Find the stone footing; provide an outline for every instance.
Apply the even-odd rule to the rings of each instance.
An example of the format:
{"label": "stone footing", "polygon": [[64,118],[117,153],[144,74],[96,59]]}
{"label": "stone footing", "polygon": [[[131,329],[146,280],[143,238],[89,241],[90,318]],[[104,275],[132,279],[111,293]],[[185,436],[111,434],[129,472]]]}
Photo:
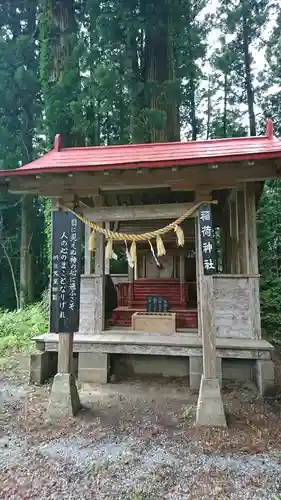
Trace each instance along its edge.
{"label": "stone footing", "polygon": [[[190,385],[190,389],[196,391],[198,391],[200,388],[203,370],[203,357],[201,356],[191,356],[189,359],[189,369]],[[217,357],[216,361],[217,367],[217,379],[219,380],[220,386],[221,388],[222,386],[222,359]]]}
{"label": "stone footing", "polygon": [[78,378],[79,382],[92,383],[96,383],[105,384],[108,382],[109,364],[109,355],[102,353],[79,353],[78,366]]}
{"label": "stone footing", "polygon": [[66,418],[74,416],[81,407],[79,396],[75,381],[75,377],[69,373],[57,373],[54,378],[52,386],[48,408],[48,415],[51,420],[58,420],[62,418]]}
{"label": "stone footing", "polygon": [[274,363],[270,360],[257,360],[256,363],[256,383],[258,388],[261,395],[264,395],[268,389],[272,388],[274,385]]}
{"label": "stone footing", "polygon": [[39,351],[31,354],[30,359],[30,383],[38,384],[39,385],[43,384],[46,380],[55,374],[57,370],[57,355],[56,353],[44,351],[44,352]]}
{"label": "stone footing", "polygon": [[221,394],[220,385],[218,379],[205,379],[202,374],[199,394],[197,406],[196,421],[197,426],[212,427],[227,427],[225,416]]}

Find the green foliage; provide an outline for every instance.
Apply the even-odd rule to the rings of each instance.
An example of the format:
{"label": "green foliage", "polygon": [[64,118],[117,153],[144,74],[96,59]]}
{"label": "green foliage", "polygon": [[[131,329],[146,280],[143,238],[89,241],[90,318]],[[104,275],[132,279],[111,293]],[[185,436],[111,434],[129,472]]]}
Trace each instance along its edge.
{"label": "green foliage", "polygon": [[[281,53],[280,36],[281,8],[275,5],[277,16],[268,43],[264,42],[263,35],[272,3],[267,0],[238,0],[234,2],[219,1],[215,19],[209,12],[207,0],[103,0],[28,0],[14,0],[0,3],[0,169],[13,168],[26,163],[52,147],[55,134],[62,133],[64,146],[120,144],[179,139],[180,133],[188,139],[195,139],[205,134],[208,138],[244,136],[255,131],[257,121],[264,127],[264,118],[269,116],[274,119],[276,132],[281,136]],[[263,328],[278,342],[280,337],[279,327],[281,260],[281,224],[279,220],[281,197],[279,181],[266,183],[258,213],[258,220]],[[0,192],[0,306],[5,309],[15,308],[15,294],[10,264],[13,268],[17,287],[20,280],[20,240],[22,199]],[[34,288],[34,300],[40,300],[43,289],[47,286],[51,256],[51,201],[34,197],[30,213],[30,248],[33,262],[31,275]],[[41,329],[40,313],[46,321],[47,307],[37,305],[17,313],[1,313],[4,331],[12,332],[13,322],[21,332],[29,314],[34,320],[28,331]],[[258,87],[254,72],[257,60],[256,51],[262,46],[266,48],[267,66],[260,76]],[[119,260],[111,262],[111,272],[125,272],[128,264],[121,254]],[[217,42],[213,47],[208,46],[208,37],[214,26],[219,32]],[[17,346],[21,341],[15,332],[4,336]],[[28,341],[27,329],[22,336],[22,342]],[[261,110],[261,120],[257,118],[257,103]]]}
{"label": "green foliage", "polygon": [[277,277],[262,282],[260,291],[261,307],[262,328],[267,337],[275,343],[277,344],[281,344],[281,278]]}
{"label": "green foliage", "polygon": [[281,182],[278,180],[270,181],[265,184],[257,215],[259,251],[259,257],[261,277],[261,302],[262,324],[264,330],[269,337],[277,343],[281,343],[281,209]]}
{"label": "green foliage", "polygon": [[48,327],[48,317],[41,303],[37,303],[17,312],[13,311],[0,311],[0,355],[6,354],[10,351],[19,351],[27,349],[30,347],[32,338],[35,336],[46,332]]}

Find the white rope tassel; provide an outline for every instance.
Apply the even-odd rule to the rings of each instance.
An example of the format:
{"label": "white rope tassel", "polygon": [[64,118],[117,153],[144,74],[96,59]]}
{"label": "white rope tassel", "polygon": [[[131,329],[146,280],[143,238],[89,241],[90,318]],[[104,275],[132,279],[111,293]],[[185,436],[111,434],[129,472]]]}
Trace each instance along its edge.
{"label": "white rope tassel", "polygon": [[159,235],[158,234],[156,238],[157,256],[160,257],[166,255],[166,250],[163,241],[162,237]]}
{"label": "white rope tassel", "polygon": [[113,260],[118,260],[118,257],[116,253],[114,252],[113,247],[113,240],[109,238],[105,249],[105,258],[108,260],[115,259]]}
{"label": "white rope tassel", "polygon": [[126,259],[127,259],[129,267],[132,268],[134,268],[134,261],[133,263],[128,247],[127,242],[128,241],[124,240],[125,246]]}
{"label": "white rope tassel", "polygon": [[177,237],[177,243],[179,247],[183,247],[184,245],[184,241],[185,241],[184,237],[184,233],[182,229],[179,225],[176,225],[174,229],[175,232]]}
{"label": "white rope tassel", "polygon": [[157,267],[161,268],[161,265],[157,258],[152,244],[150,240],[148,240],[148,244],[149,243],[152,254],[153,257],[157,266]]}

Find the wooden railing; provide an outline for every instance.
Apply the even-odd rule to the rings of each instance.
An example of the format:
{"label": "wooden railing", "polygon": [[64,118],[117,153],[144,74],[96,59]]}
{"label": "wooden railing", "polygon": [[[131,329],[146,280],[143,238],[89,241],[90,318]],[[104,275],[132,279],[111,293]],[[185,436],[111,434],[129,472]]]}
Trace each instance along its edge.
{"label": "wooden railing", "polygon": [[177,305],[182,307],[186,306],[189,299],[189,287],[192,288],[196,287],[195,283],[180,282],[179,280],[146,280],[139,280],[132,282],[124,282],[116,285],[117,291],[117,299],[118,307],[127,307],[131,308],[135,306],[146,306],[146,297],[149,295],[160,295],[167,296],[169,303],[172,307]]}
{"label": "wooden railing", "polygon": [[128,282],[121,282],[116,285],[117,293],[117,303],[118,307],[127,306],[128,306],[128,302],[129,288],[130,283]]}

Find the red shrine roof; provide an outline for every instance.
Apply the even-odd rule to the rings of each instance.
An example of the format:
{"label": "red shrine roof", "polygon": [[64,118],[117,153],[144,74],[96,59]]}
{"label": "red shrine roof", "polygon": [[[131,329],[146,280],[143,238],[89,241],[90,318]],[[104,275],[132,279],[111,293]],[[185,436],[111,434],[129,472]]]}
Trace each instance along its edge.
{"label": "red shrine roof", "polygon": [[43,173],[64,173],[78,171],[119,170],[160,167],[180,165],[190,165],[214,163],[248,161],[281,157],[281,141],[273,133],[273,125],[271,120],[267,120],[265,136],[205,140],[201,141],[176,142],[130,145],[83,147],[63,148],[60,135],[56,135],[54,147],[50,152],[26,165],[13,170],[0,171],[0,176],[29,175]]}

